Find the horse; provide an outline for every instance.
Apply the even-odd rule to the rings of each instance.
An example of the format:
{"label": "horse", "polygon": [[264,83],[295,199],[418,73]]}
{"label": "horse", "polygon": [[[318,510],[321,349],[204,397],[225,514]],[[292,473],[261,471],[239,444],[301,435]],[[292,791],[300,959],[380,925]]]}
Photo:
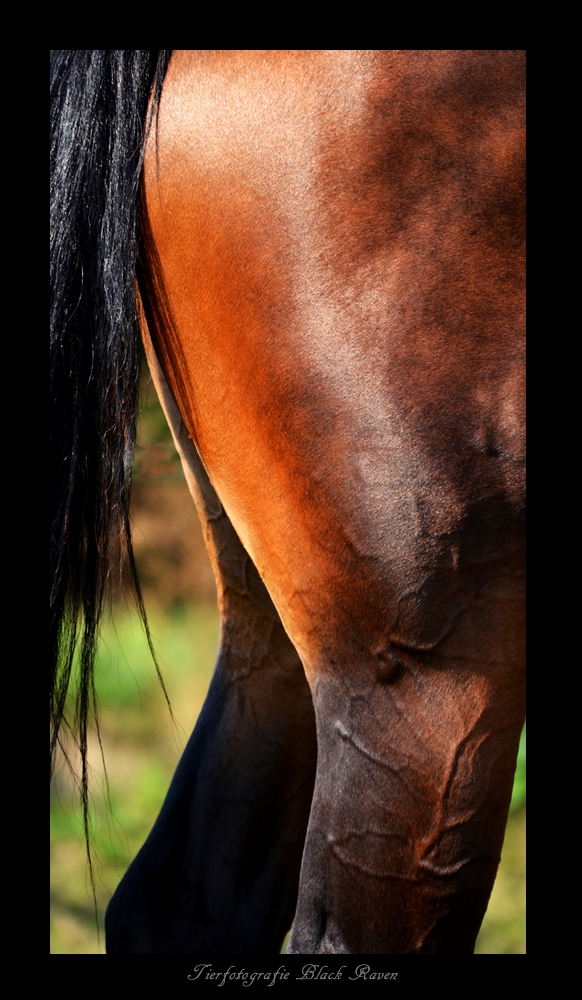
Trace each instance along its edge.
{"label": "horse", "polygon": [[[128,508],[141,339],[202,523],[217,582],[221,627],[220,649],[209,693],[154,827],[112,898],[106,916],[107,951],[112,954],[277,954],[292,923],[288,954],[471,954],[494,882],[507,818],[524,709],[524,52],[514,50],[258,51],[58,50],[52,60],[54,474],[51,699],[54,751],[68,725],[81,747],[85,810],[87,720],[95,706],[92,666],[104,593],[125,551],[143,612],[132,553]],[[65,718],[65,706],[77,640],[80,644],[77,717]]]}

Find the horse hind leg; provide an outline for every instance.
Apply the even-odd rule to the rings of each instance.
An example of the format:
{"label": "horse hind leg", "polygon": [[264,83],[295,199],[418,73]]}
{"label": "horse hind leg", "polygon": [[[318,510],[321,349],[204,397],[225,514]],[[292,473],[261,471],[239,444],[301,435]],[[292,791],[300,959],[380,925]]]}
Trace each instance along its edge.
{"label": "horse hind leg", "polygon": [[149,344],[150,366],[202,520],[217,579],[222,623],[219,655],[207,699],[179,765],[160,814],[149,837],[119,885],[105,916],[108,953],[277,953],[295,913],[302,856],[314,784],[317,752],[313,704],[301,662],[286,634],[267,591],[221,505],[184,426]]}
{"label": "horse hind leg", "polygon": [[521,574],[509,556],[498,567],[492,559],[487,581],[483,558],[476,591],[457,620],[455,629],[424,652],[411,644],[365,650],[366,634],[340,646],[341,632],[327,662],[306,664],[312,687],[318,734],[318,768],[304,852],[298,904],[288,948],[289,954],[472,954],[497,870],[509,806],[520,733],[524,722],[523,597]]}

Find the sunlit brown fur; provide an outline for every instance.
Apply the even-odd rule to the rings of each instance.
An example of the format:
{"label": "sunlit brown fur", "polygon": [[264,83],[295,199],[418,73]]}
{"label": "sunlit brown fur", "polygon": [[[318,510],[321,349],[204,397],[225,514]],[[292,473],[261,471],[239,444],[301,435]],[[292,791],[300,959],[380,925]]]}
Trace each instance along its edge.
{"label": "sunlit brown fur", "polygon": [[[263,895],[267,909],[285,896],[280,925],[292,917],[304,841],[291,953],[471,953],[498,865],[524,712],[523,567],[524,447],[523,53],[511,51],[425,51],[177,51],[172,58],[145,162],[145,212],[150,230],[149,273],[157,269],[159,300],[146,306],[154,348],[165,377],[198,484],[208,482],[221,516],[204,515],[222,597],[224,670],[230,685],[221,717],[229,719],[197,752],[212,759],[213,782],[225,781],[236,798],[236,768],[242,768],[256,823],[285,812],[283,783],[289,779],[288,828],[282,822],[263,849],[268,888],[243,874],[251,838],[232,805],[229,832],[242,886],[219,872],[220,906],[232,908],[232,941],[198,927],[220,925],[209,902],[205,917],[190,918],[187,902],[164,898],[164,915],[140,916],[142,929],[118,951],[276,950],[277,942],[247,931],[245,893]],[[213,851],[219,854],[225,813],[193,783],[189,808],[199,815],[181,849],[189,872],[188,894],[212,894]],[[150,870],[144,857],[114,904],[109,926],[120,927]],[[280,727],[279,752],[249,770],[253,736]],[[237,683],[247,670],[255,682],[240,685],[255,722],[242,727]],[[308,694],[303,667],[315,709],[317,748]],[[150,850],[162,849],[161,827]],[[222,542],[214,530],[223,516]]]}

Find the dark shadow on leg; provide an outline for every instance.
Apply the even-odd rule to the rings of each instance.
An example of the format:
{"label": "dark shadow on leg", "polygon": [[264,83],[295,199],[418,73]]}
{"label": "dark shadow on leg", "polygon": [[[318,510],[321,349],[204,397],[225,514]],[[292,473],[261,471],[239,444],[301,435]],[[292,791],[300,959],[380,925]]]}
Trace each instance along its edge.
{"label": "dark shadow on leg", "polygon": [[295,913],[301,862],[315,778],[317,747],[312,699],[300,659],[282,627],[279,616],[253,564],[239,540],[212,487],[171,399],[162,385],[160,392],[203,524],[218,583],[222,630],[218,661],[205,705],[178,767],[156,825],[114,894],[106,915],[107,953],[243,954],[278,953]]}

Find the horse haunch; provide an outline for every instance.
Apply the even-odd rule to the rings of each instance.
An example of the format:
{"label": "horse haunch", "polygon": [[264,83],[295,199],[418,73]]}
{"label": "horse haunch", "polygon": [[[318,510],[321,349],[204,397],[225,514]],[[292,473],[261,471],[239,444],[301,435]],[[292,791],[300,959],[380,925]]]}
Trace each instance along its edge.
{"label": "horse haunch", "polygon": [[142,333],[151,368],[203,523],[218,586],[222,626],[221,648],[209,696],[152,833],[120,885],[107,913],[108,951],[120,953],[252,953],[277,951],[294,916],[290,953],[470,954],[491,892],[501,849],[524,710],[524,76],[523,53],[515,51],[178,51],[173,52],[145,150],[140,206],[141,242],[138,275]]}

